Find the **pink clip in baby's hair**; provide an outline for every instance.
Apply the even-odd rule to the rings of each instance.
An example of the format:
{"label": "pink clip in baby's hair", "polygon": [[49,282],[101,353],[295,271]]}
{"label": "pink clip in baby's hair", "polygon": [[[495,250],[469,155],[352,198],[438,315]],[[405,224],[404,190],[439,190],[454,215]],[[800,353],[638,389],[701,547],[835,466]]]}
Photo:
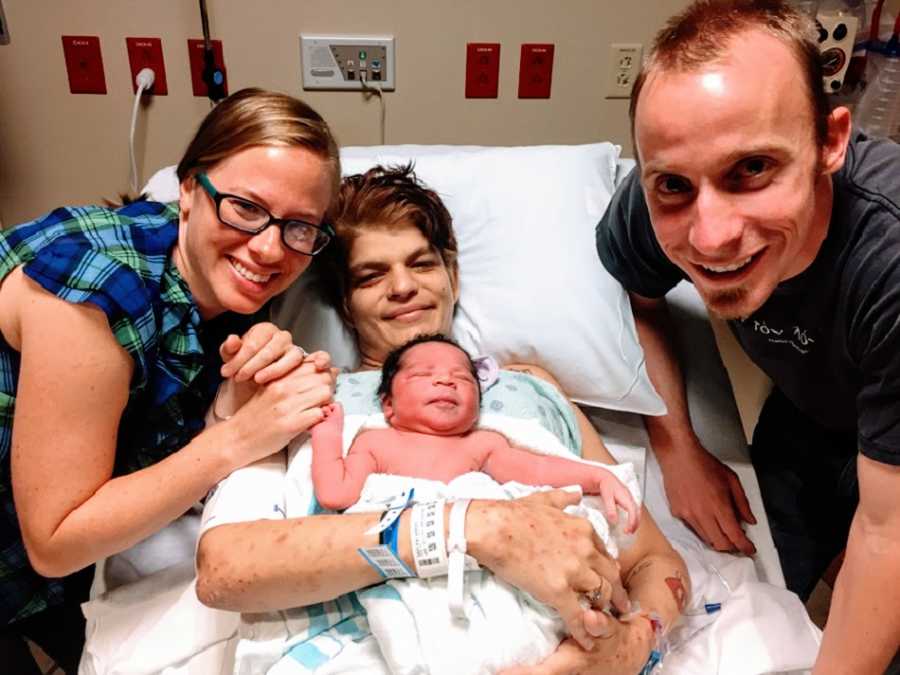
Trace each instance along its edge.
{"label": "pink clip in baby's hair", "polygon": [[481,391],[484,392],[497,382],[500,370],[499,365],[495,359],[491,356],[480,356],[472,359],[475,367]]}

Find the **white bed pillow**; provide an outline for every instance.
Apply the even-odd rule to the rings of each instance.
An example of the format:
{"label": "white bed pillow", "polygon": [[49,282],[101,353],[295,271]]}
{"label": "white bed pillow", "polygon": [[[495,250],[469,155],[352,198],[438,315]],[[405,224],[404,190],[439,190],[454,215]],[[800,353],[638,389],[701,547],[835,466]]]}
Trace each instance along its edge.
{"label": "white bed pillow", "polygon": [[[341,155],[344,175],[362,172],[376,164],[400,164],[415,160],[416,175],[441,195],[453,217],[459,249],[460,297],[452,333],[471,354],[492,354],[502,363],[531,363],[542,367],[555,376],[570,399],[582,404],[653,415],[666,411],[648,378],[627,295],[603,267],[596,254],[594,230],[612,195],[619,148],[609,143],[569,146],[493,147],[459,146],[393,146],[344,148]],[[345,330],[336,314],[306,292],[303,278],[276,304],[275,322],[291,329],[297,342],[307,349],[327,349],[338,366],[354,367],[358,360],[352,334]]]}

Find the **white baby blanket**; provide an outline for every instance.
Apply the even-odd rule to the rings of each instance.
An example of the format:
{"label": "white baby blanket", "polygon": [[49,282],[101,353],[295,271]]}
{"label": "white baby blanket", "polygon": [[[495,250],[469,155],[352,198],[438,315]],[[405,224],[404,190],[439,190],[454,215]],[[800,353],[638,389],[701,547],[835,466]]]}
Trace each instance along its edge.
{"label": "white baby blanket", "polygon": [[[236,667],[238,673],[264,672],[271,664],[270,673],[377,672],[408,674],[460,675],[492,672],[519,663],[536,663],[552,653],[563,636],[563,624],[555,612],[482,570],[466,574],[465,601],[469,621],[454,621],[449,613],[446,578],[396,580],[351,594],[343,611],[320,612],[318,606],[265,615],[245,615],[240,630]],[[415,486],[417,501],[472,498],[511,499],[542,489],[517,483],[500,485],[484,473],[471,473],[447,483],[398,476],[372,475],[367,481],[358,504],[349,510],[380,510],[401,492]],[[553,435],[536,422],[499,415],[484,414],[478,426],[502,433],[514,443],[540,452],[575,459]],[[311,478],[311,445],[308,440],[293,450],[288,478],[287,516],[320,512],[314,499]],[[627,539],[616,527],[612,533],[601,511],[591,505],[591,496],[569,511],[589,518],[613,556]],[[348,415],[345,420],[344,453],[360,430],[387,426],[382,415],[364,416]],[[638,481],[631,465],[599,465],[613,472],[628,488],[640,504]],[[367,616],[354,615],[353,606],[358,601]],[[369,632],[374,636],[381,653],[373,649]]]}

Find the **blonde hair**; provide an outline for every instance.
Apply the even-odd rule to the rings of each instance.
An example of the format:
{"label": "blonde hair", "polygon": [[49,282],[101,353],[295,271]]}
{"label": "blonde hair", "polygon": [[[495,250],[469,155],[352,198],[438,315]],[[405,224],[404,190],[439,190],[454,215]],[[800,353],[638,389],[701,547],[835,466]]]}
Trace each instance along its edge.
{"label": "blonde hair", "polygon": [[287,95],[255,88],[247,88],[236,92],[219,103],[204,119],[190,143],[177,167],[179,183],[197,173],[206,171],[219,162],[245,149],[255,146],[288,146],[305,148],[325,160],[331,172],[332,195],[336,197],[340,184],[340,166],[338,146],[327,124],[319,114],[304,102]]}

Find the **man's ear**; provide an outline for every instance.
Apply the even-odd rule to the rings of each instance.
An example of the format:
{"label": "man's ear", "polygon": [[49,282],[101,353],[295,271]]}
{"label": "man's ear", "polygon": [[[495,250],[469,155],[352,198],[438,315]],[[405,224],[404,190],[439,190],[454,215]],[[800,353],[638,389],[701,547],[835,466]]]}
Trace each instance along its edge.
{"label": "man's ear", "polygon": [[830,113],[827,119],[827,137],[821,151],[820,172],[826,175],[830,175],[842,168],[846,157],[846,153],[852,129],[851,113],[847,107],[839,106]]}

